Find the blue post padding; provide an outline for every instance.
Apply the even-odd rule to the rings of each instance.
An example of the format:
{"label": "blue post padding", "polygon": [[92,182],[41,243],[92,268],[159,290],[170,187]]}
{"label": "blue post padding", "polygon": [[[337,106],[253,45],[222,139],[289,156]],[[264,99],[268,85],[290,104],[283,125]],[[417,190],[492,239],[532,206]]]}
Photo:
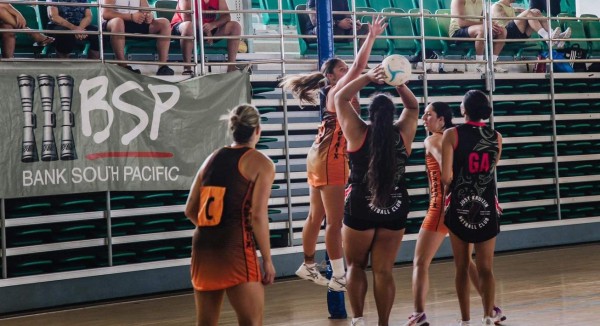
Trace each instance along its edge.
{"label": "blue post padding", "polygon": [[327,59],[333,58],[334,54],[333,28],[332,7],[331,0],[317,0],[316,3],[317,29],[317,38],[318,50],[319,68]]}

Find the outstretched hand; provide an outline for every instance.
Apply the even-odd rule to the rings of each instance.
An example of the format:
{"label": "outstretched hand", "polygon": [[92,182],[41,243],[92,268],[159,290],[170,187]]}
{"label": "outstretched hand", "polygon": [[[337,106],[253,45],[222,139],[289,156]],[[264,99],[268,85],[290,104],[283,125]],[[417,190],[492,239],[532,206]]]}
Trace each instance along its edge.
{"label": "outstretched hand", "polygon": [[379,84],[383,84],[386,77],[384,69],[382,65],[378,64],[377,66],[369,70],[366,74],[371,82]]}
{"label": "outstretched hand", "polygon": [[369,34],[376,36],[381,35],[387,26],[388,25],[385,21],[385,17],[381,16],[382,15],[378,15],[373,19],[373,23],[368,23],[369,29]]}

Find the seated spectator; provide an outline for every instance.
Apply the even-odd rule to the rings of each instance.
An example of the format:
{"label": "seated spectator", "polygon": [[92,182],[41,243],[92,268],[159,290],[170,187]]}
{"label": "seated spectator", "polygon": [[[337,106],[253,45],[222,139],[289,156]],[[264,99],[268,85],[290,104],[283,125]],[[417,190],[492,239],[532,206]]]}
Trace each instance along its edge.
{"label": "seated spectator", "polygon": [[[351,14],[333,14],[333,35],[340,35],[350,36],[354,35],[353,28],[353,22]],[[310,19],[305,26],[305,34],[310,35],[317,35],[317,21],[316,14],[309,14]],[[332,0],[332,11],[350,11],[348,1],[344,0]],[[356,35],[368,35],[368,24],[362,24],[357,19],[356,24]],[[316,10],[316,0],[307,0],[307,10]],[[358,40],[361,47],[366,39],[367,38],[362,38]],[[344,41],[351,42],[351,38],[336,40],[337,42]],[[306,39],[307,43],[312,43],[316,42],[316,39]]]}
{"label": "seated spectator", "polygon": [[[452,17],[449,29],[449,36],[457,38],[486,38],[485,29],[481,19],[461,18]],[[462,16],[482,16],[483,12],[483,0],[452,0],[451,5],[451,15]],[[494,39],[506,39],[506,30],[496,22],[493,22],[492,26]],[[476,60],[483,61],[485,46],[485,41],[475,41]],[[504,42],[494,42],[493,51],[493,60],[496,61],[504,45]],[[477,65],[477,69],[480,73],[485,71],[485,64],[481,63]],[[494,71],[504,73],[508,70],[498,66],[494,66]]]}
{"label": "seated spectator", "polygon": [[[536,9],[540,11],[541,12],[548,14],[547,5],[547,0],[530,0],[529,3],[529,8],[532,9]],[[561,0],[549,0],[550,4],[550,15],[554,17],[558,15],[561,11]]]}
{"label": "seated spectator", "polygon": [[[241,25],[236,21],[232,21],[230,13],[222,13],[218,14],[210,13],[202,13],[202,26],[197,26],[197,34],[199,38],[201,34],[208,37],[231,36],[241,36]],[[171,21],[172,34],[179,36],[194,36],[191,14],[185,13],[175,13]],[[202,4],[202,11],[218,10],[227,11],[229,10],[226,0],[198,0],[197,2]],[[235,63],[240,41],[238,38],[227,39],[227,44],[228,62]],[[192,56],[194,40],[187,40],[181,39],[182,54],[184,62],[192,62]],[[177,9],[184,10],[191,10],[191,0],[178,0]],[[192,75],[193,73],[191,66],[185,66],[183,75]],[[196,23],[200,25],[200,20],[199,15],[200,9],[195,9]],[[227,70],[229,72],[237,69],[235,65],[228,65]],[[212,44],[216,39],[207,39],[204,43]]]}
{"label": "seated spectator", "polygon": [[[98,27],[92,23],[92,14],[89,7],[79,6],[48,6],[47,13],[50,20],[46,29],[53,30],[65,30],[98,32]],[[70,54],[78,43],[80,44],[86,41],[90,43],[90,48],[88,52],[88,59],[99,59],[99,35],[77,34],[53,34],[56,40],[54,44],[58,58],[68,58]],[[87,3],[87,0],[46,0],[49,2],[64,2]]]}
{"label": "seated spectator", "polygon": [[[507,39],[526,39],[530,37],[535,30],[543,39],[549,39],[550,35],[550,29],[547,20],[530,19],[526,20],[521,19],[507,20],[500,19],[495,21],[498,25],[505,27],[507,34]],[[501,0],[492,5],[492,18],[509,18],[513,17],[532,18],[537,18],[544,16],[538,9],[529,9],[522,12],[517,16],[515,10],[511,5],[517,0]],[[552,31],[552,39],[558,38],[563,39],[569,38],[571,34],[571,29],[567,28],[562,34],[559,26]],[[564,48],[565,41],[553,41],[553,47],[558,48]]]}
{"label": "seated spectator", "polygon": [[[29,29],[26,25],[26,21],[22,14],[9,3],[0,3],[0,28],[5,29]],[[16,44],[16,33],[4,32],[2,33],[2,58],[13,58]],[[38,32],[33,33],[28,33],[37,46],[45,46],[55,41],[55,39]]]}
{"label": "seated spectator", "polygon": [[[147,0],[103,0],[105,5],[115,5],[132,7],[132,9],[102,8],[103,28],[104,31],[115,33],[126,33],[153,34],[166,36],[170,36],[170,32],[169,21],[164,18],[154,18],[152,12],[138,9],[135,7],[140,7],[149,8]],[[111,45],[117,60],[125,60],[124,47],[125,49],[125,36],[120,36],[112,35],[110,38]],[[170,42],[170,38],[156,38],[156,44],[159,61],[164,62],[168,61],[168,54]],[[156,75],[173,75],[174,71],[166,65],[161,65],[157,71]],[[140,69],[135,69],[123,63],[118,64],[136,73],[140,73]],[[137,38],[140,39],[148,39],[146,38]]]}

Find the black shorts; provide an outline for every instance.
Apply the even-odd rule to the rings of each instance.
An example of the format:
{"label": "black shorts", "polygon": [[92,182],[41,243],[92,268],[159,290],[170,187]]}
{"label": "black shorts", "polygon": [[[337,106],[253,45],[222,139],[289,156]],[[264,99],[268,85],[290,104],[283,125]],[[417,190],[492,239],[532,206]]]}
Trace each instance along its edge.
{"label": "black shorts", "polygon": [[[150,34],[149,29],[150,25],[145,23],[138,24],[134,22],[130,21],[125,21],[124,24],[125,29],[125,33]],[[103,21],[102,26],[103,31],[107,31],[107,25],[108,21]],[[139,39],[148,39],[146,38],[136,38]]]}
{"label": "black shorts", "polygon": [[[184,22],[177,22],[179,23],[175,23],[172,27],[171,34],[175,36],[180,36],[182,35],[179,29],[180,25]],[[213,35],[213,37],[218,30],[218,28],[216,28],[211,31],[211,35]],[[200,35],[200,29],[197,29],[197,35]],[[206,36],[206,34],[204,33],[202,34]]]}
{"label": "black shorts", "polygon": [[515,23],[514,21],[511,21],[507,23],[505,27],[507,31],[507,39],[526,39],[530,37],[526,34],[520,31],[518,27]]}
{"label": "black shorts", "polygon": [[[468,31],[469,27],[464,27],[459,29],[450,37],[457,38],[470,38],[469,32]],[[460,41],[456,41],[454,42],[458,42]]]}
{"label": "black shorts", "polygon": [[[52,34],[50,31],[48,34],[55,38],[54,46],[59,53],[67,54],[73,52],[74,47],[83,47],[89,41],[91,51],[99,51],[99,35],[94,35],[88,34],[87,38],[83,40],[77,40],[74,34]],[[48,24],[48,29],[55,30],[69,30],[68,28],[56,25],[57,24]],[[97,32],[98,30],[97,26],[93,25],[88,25],[85,29],[86,31]]]}
{"label": "black shorts", "polygon": [[409,201],[408,192],[404,189],[392,194],[393,202],[389,207],[381,209],[370,207],[368,198],[371,194],[366,192],[364,186],[353,184],[346,187],[346,193],[343,222],[346,226],[359,231],[363,231],[371,229],[382,228],[393,230],[401,230],[405,228],[409,209]]}

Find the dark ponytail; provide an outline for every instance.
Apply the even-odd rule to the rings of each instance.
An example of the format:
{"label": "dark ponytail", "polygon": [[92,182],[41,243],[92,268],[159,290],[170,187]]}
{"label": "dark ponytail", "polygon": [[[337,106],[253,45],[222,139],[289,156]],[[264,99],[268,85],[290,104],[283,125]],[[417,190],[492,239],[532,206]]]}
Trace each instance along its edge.
{"label": "dark ponytail", "polygon": [[369,109],[369,118],[371,122],[371,135],[369,140],[370,150],[370,159],[367,174],[368,186],[373,196],[371,200],[371,204],[377,207],[385,207],[389,200],[395,185],[396,163],[397,159],[395,150],[394,123],[393,125],[394,113],[394,105],[389,96],[382,94],[378,94],[373,99]]}
{"label": "dark ponytail", "polygon": [[449,105],[443,102],[434,102],[430,104],[432,106],[433,110],[437,115],[438,117],[442,117],[444,120],[444,129],[452,128],[454,126],[452,121],[453,117],[452,109],[451,109]]}
{"label": "dark ponytail", "polygon": [[317,104],[317,99],[316,92],[321,88],[325,87],[328,83],[325,75],[333,73],[334,69],[338,63],[343,60],[337,58],[333,58],[328,60],[324,63],[320,72],[315,72],[308,74],[300,74],[287,76],[283,77],[279,85],[283,90],[291,92],[293,96],[299,99],[301,103],[304,102],[311,104]]}
{"label": "dark ponytail", "polygon": [[464,109],[466,113],[471,121],[477,122],[488,119],[490,117],[492,110],[488,97],[482,92],[478,90],[471,90],[466,93],[464,97],[463,102]]}

